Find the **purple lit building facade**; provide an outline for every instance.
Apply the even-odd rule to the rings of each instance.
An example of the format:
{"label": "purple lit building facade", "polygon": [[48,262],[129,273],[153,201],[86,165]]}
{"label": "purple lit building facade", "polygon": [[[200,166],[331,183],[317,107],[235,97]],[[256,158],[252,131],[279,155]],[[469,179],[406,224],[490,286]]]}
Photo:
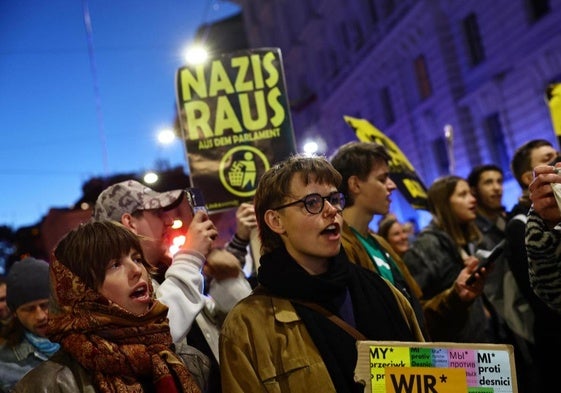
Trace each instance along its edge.
{"label": "purple lit building facade", "polygon": [[[279,46],[282,51],[294,126],[299,150],[307,139],[322,139],[324,143],[320,153],[331,154],[339,145],[357,138],[343,120],[344,115],[366,118],[394,140],[415,167],[428,187],[435,178],[451,172],[465,177],[475,164],[494,163],[502,167],[506,174],[504,203],[510,208],[521,193],[509,170],[509,162],[516,148],[527,140],[541,138],[557,143],[545,97],[545,87],[552,82],[561,82],[561,0],[348,0],[234,0],[241,6],[246,33],[251,47]],[[391,209],[405,218],[414,214],[403,199],[397,199]],[[446,124],[453,128],[452,160],[444,129]]]}

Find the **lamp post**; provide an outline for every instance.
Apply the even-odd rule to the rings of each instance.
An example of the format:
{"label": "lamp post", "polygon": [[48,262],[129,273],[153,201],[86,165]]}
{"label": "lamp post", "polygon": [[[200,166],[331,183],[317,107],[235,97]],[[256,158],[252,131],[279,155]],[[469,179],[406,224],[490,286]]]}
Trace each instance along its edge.
{"label": "lamp post", "polygon": [[449,163],[449,174],[453,174],[455,171],[455,161],[453,141],[453,128],[450,124],[446,124],[444,127],[444,134],[446,143],[448,159]]}

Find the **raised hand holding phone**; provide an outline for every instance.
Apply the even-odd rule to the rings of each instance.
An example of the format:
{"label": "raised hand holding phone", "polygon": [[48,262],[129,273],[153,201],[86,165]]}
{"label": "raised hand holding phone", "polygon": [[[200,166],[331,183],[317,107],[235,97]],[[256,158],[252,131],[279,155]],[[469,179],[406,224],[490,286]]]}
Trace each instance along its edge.
{"label": "raised hand holding phone", "polygon": [[193,213],[193,218],[186,234],[186,239],[181,249],[198,251],[206,257],[210,251],[213,241],[218,236],[218,232],[213,222],[209,219],[202,192],[196,188],[186,188],[186,194],[188,201]]}
{"label": "raised hand holding phone", "polygon": [[208,213],[203,195],[201,190],[194,187],[192,187],[185,190],[188,201],[193,213],[193,217],[198,211],[203,211],[204,213]]}
{"label": "raised hand holding phone", "polygon": [[466,281],[466,285],[471,285],[475,282],[476,278],[476,273],[480,275],[482,268],[490,268],[498,259],[502,255],[504,251],[505,244],[505,240],[501,240],[491,251],[477,250],[476,255],[480,261],[480,262],[475,272],[474,271]]}

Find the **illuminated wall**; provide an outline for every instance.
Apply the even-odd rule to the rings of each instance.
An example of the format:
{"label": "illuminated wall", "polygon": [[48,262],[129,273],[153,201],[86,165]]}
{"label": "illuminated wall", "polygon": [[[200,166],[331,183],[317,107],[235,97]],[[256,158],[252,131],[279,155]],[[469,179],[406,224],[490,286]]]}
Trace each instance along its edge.
{"label": "illuminated wall", "polygon": [[[510,174],[509,163],[515,149],[528,140],[541,137],[557,144],[545,98],[545,87],[552,81],[561,80],[561,0],[540,1],[520,0],[469,0],[398,1],[386,0],[328,0],[272,1],[236,0],[242,6],[246,32],[251,46],[278,46],[282,49],[297,141],[301,147],[307,138],[322,138],[325,142],[325,153],[329,155],[341,144],[356,138],[342,119],[343,115],[365,117],[393,139],[409,158],[427,184],[452,170],[457,175],[466,176],[474,165],[492,162],[502,167],[507,174],[504,202],[509,209],[515,202],[520,191]],[[398,197],[392,209],[405,219],[415,213]],[[445,124],[453,128],[453,159],[449,156],[444,133]]]}

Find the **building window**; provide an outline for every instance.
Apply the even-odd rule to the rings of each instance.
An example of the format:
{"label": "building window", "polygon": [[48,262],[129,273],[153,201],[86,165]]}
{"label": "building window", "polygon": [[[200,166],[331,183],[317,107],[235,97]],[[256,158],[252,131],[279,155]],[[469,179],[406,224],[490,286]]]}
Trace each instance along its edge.
{"label": "building window", "polygon": [[375,1],[373,0],[369,0],[368,2],[367,0],[367,5],[369,13],[370,19],[373,24],[377,24],[378,20],[377,9],[376,11]]}
{"label": "building window", "polygon": [[532,22],[536,21],[540,19],[546,15],[551,12],[550,4],[550,0],[527,0],[527,8],[529,13],[529,17]]}
{"label": "building window", "polygon": [[394,11],[396,7],[395,0],[383,0],[381,3],[382,14],[385,18],[386,17],[390,16]]}
{"label": "building window", "polygon": [[341,34],[345,51],[348,51],[352,46],[352,39],[350,34],[350,30],[347,24],[343,22],[342,22],[339,27]]}
{"label": "building window", "polygon": [[386,126],[395,123],[395,114],[394,109],[392,103],[389,87],[384,87],[380,92],[380,101],[382,106],[383,114]]}
{"label": "building window", "polygon": [[415,73],[417,80],[418,87],[421,100],[424,100],[431,96],[432,92],[432,89],[427,68],[425,58],[422,54],[415,59],[414,63]]}
{"label": "building window", "polygon": [[363,39],[363,35],[358,23],[349,23],[345,24],[345,28],[346,28],[350,43],[349,47],[355,49],[360,49],[364,43]]}
{"label": "building window", "polygon": [[472,13],[467,16],[463,21],[463,26],[468,49],[471,66],[479,65],[485,58],[485,53],[480,32],[478,23],[476,15]]}
{"label": "building window", "polygon": [[[507,150],[505,143],[505,136],[499,114],[496,112],[485,117],[484,122],[485,138],[490,149],[489,153],[492,160],[495,164],[502,168],[509,168],[510,162],[508,157]],[[505,177],[509,177],[508,172],[507,174],[505,171]]]}

